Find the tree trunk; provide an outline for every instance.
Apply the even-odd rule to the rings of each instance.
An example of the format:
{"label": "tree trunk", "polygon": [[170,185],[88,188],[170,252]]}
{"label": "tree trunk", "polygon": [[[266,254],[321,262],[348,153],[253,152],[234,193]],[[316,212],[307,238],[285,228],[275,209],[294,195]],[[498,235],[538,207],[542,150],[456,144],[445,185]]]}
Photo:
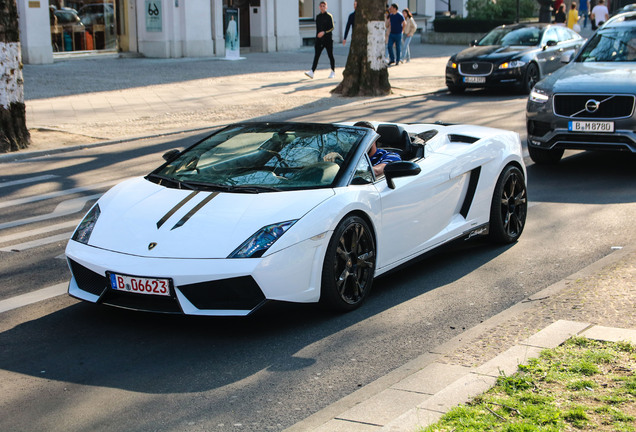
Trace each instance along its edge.
{"label": "tree trunk", "polygon": [[388,77],[388,70],[383,60],[386,45],[385,38],[384,12],[386,3],[382,0],[358,0],[350,49],[342,81],[332,92],[338,94],[351,97],[360,96],[380,96],[390,94],[391,88]]}
{"label": "tree trunk", "polygon": [[0,0],[0,154],[29,147],[30,135],[26,126],[26,114],[24,100],[21,55],[19,39],[18,16],[15,0]]}

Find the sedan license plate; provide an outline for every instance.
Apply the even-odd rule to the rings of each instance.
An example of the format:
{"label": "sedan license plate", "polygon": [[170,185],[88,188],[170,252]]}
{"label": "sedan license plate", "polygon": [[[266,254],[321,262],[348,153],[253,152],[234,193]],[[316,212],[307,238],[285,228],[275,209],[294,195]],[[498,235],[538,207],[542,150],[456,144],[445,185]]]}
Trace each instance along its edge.
{"label": "sedan license plate", "polygon": [[609,133],[614,132],[614,122],[600,121],[570,121],[568,125],[569,131],[576,132],[604,132]]}
{"label": "sedan license plate", "polygon": [[109,276],[112,289],[122,291],[150,295],[170,296],[170,279],[151,278],[139,277],[110,273]]}
{"label": "sedan license plate", "polygon": [[480,77],[482,76],[474,77],[470,76],[468,77],[464,77],[463,80],[466,83],[474,83],[478,84],[485,83],[486,81],[486,77]]}

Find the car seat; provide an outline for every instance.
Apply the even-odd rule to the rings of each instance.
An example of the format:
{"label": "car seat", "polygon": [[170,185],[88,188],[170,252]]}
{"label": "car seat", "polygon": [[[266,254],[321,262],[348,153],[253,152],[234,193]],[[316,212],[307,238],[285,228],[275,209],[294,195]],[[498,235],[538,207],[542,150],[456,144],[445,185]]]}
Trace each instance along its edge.
{"label": "car seat", "polygon": [[378,143],[378,147],[387,150],[392,151],[400,155],[402,160],[409,160],[415,157],[415,151],[409,135],[401,126],[390,124],[379,124],[377,127],[377,132],[380,136]]}

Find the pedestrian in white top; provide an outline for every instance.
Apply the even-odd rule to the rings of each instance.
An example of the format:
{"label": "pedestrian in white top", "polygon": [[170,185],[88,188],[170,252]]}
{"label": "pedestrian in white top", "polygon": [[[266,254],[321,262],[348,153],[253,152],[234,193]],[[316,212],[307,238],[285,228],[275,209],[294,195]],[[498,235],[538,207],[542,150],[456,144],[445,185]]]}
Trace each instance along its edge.
{"label": "pedestrian in white top", "polygon": [[604,0],[599,0],[598,4],[592,9],[591,14],[591,18],[594,22],[597,28],[603,24],[608,20],[609,16],[609,12],[607,8],[604,3]]}

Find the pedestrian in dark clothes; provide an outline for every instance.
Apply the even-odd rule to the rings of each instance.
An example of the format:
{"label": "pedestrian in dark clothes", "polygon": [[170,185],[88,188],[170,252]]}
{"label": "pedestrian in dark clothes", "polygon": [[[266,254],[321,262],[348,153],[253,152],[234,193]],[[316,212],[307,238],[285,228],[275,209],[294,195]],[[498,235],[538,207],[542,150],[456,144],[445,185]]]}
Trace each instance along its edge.
{"label": "pedestrian in dark clothes", "polygon": [[312,69],[304,73],[310,78],[313,78],[322,50],[326,49],[330,61],[331,71],[329,78],[335,78],[335,60],[333,56],[333,37],[334,23],[333,16],[327,12],[327,1],[321,1],[319,7],[321,12],[316,17],[316,32],[315,54],[313,62]]}

